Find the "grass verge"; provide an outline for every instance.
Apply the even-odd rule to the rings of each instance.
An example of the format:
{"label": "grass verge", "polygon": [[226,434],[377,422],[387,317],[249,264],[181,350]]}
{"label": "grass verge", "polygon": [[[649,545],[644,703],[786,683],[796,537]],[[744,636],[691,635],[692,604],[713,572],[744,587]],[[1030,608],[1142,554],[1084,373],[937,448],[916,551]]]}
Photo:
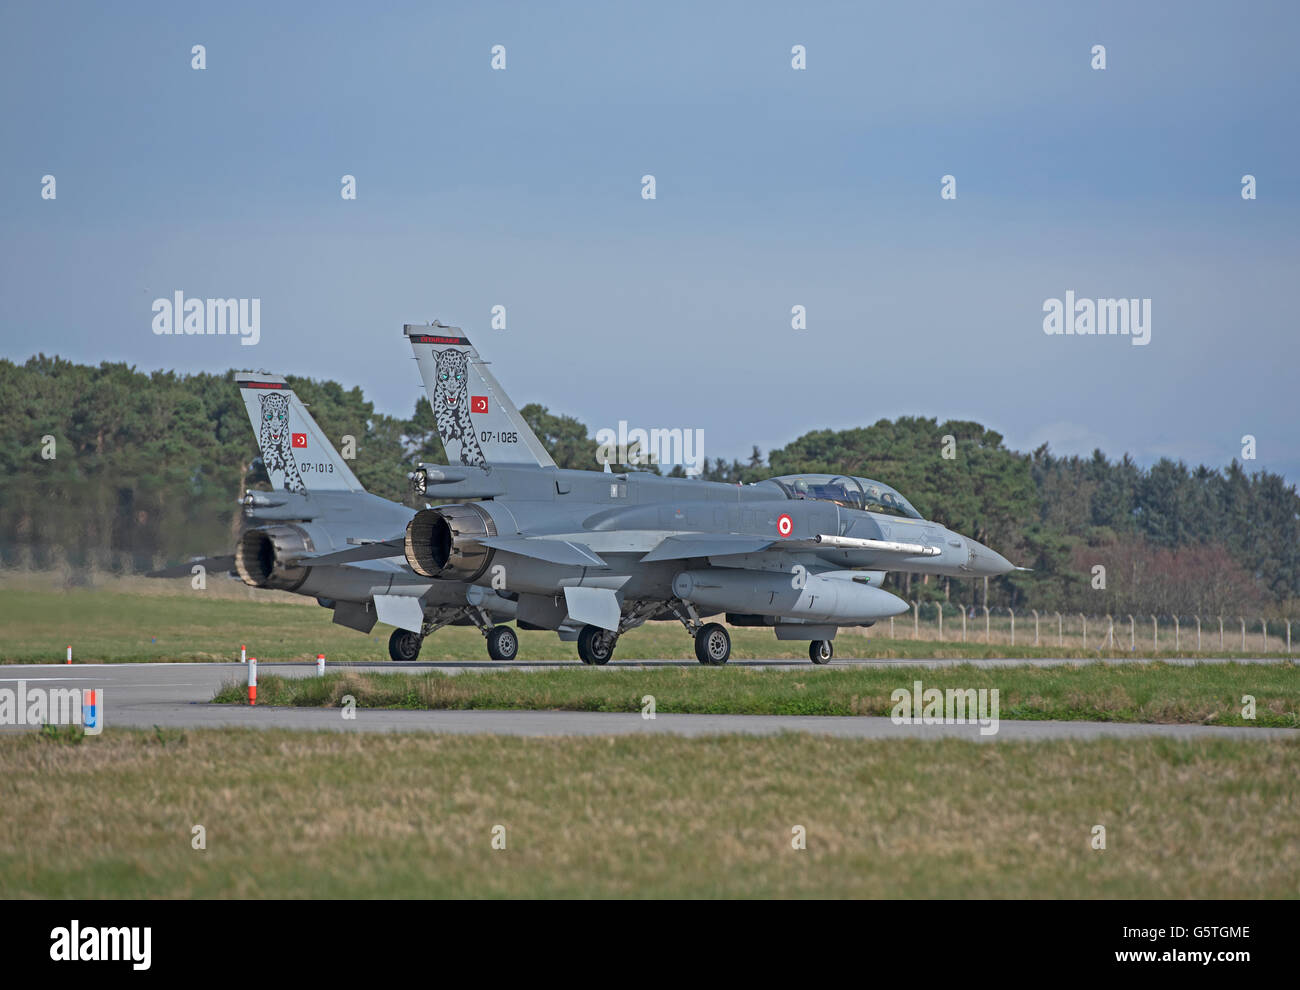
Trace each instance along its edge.
{"label": "grass verge", "polygon": [[[352,695],[360,707],[418,709],[510,709],[641,712],[650,694],[658,712],[793,715],[888,715],[893,707],[892,692],[920,680],[925,689],[999,689],[1000,718],[1080,720],[1300,727],[1300,682],[1295,665],[1130,663],[982,668],[969,665],[941,668],[843,668],[784,670],[709,668],[507,670],[482,673],[331,673],[321,677],[260,676],[259,704],[282,706],[339,706],[344,695]],[[212,699],[217,703],[242,703],[246,698],[246,685],[232,680]],[[1243,718],[1243,695],[1255,698],[1255,718]]]}

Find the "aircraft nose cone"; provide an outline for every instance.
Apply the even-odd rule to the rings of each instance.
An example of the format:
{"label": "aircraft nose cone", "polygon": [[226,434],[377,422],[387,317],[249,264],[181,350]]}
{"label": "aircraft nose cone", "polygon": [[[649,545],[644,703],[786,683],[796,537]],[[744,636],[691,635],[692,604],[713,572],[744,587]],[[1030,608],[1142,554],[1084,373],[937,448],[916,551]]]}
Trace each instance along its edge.
{"label": "aircraft nose cone", "polygon": [[972,572],[981,576],[995,576],[1009,573],[1015,569],[1014,565],[1001,555],[987,547],[973,540],[967,539],[967,543],[970,553],[970,560],[969,567]]}

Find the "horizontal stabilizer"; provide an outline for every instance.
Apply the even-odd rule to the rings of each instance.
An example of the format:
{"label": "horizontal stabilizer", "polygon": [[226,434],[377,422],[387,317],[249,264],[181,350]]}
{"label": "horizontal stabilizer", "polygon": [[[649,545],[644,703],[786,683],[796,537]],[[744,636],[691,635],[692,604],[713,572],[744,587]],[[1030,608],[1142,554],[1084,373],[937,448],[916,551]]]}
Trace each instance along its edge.
{"label": "horizontal stabilizer", "polygon": [[556,564],[601,568],[608,568],[608,564],[592,550],[583,544],[565,540],[512,536],[479,538],[478,542],[484,546]]}
{"label": "horizontal stabilizer", "polygon": [[775,541],[769,537],[759,537],[729,534],[709,534],[702,533],[669,536],[641,559],[642,563],[698,557],[719,556],[758,552],[771,546]]}
{"label": "horizontal stabilizer", "polygon": [[308,563],[313,566],[342,564],[381,559],[404,555],[405,535],[388,540],[369,542],[362,545],[302,558],[303,562]]}
{"label": "horizontal stabilizer", "polygon": [[202,566],[206,571],[221,572],[227,572],[235,570],[234,555],[227,555],[199,558],[194,558],[186,562],[150,572],[145,576],[153,578],[164,578],[187,577],[192,576],[194,566]]}

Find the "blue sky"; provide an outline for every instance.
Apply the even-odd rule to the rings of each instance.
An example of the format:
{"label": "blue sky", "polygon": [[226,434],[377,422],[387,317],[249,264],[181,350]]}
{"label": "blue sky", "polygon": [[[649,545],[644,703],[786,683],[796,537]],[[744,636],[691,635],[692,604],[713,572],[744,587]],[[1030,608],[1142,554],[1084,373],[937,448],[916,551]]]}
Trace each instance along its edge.
{"label": "blue sky", "polygon": [[[1300,269],[1299,6],[1283,3],[1087,3],[1071,14],[1056,4],[538,4],[300,5],[8,4],[0,12],[0,355],[21,361],[36,352],[188,371],[254,367],[360,384],[383,412],[408,415],[421,385],[400,325],[435,318],[464,327],[518,403],[537,401],[598,427],[703,428],[708,456],[746,456],[752,443],[777,447],[812,429],[851,427],[905,414],[980,420],[1023,451],[1047,441],[1055,451],[1226,464],[1253,433],[1261,466],[1300,481],[1295,286]],[[151,303],[180,289],[189,296],[261,298],[261,342],[153,335]],[[1152,298],[1152,341],[1044,335],[1042,304],[1070,288],[1079,296]],[[488,329],[494,304],[507,306],[508,330]],[[340,199],[341,175],[356,175],[358,199]],[[808,69],[790,69],[792,45],[806,45]],[[42,175],[56,175],[57,200],[40,199]],[[957,200],[940,199],[942,175],[957,177]],[[790,329],[793,305],[807,307],[808,330]],[[1106,71],[1090,69],[1092,45],[1106,45]],[[1245,173],[1258,178],[1258,200],[1240,198]],[[192,45],[206,46],[207,69],[190,69]],[[657,200],[640,198],[644,173],[656,176]],[[490,69],[494,44],[506,46],[507,70]]]}

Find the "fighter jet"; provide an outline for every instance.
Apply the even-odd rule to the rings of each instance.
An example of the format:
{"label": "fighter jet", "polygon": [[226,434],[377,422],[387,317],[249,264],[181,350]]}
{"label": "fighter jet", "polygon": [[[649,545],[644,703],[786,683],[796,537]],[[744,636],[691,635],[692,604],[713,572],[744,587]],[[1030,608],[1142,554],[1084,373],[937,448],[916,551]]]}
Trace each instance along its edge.
{"label": "fighter jet", "polygon": [[[476,625],[484,633],[492,660],[512,660],[518,651],[515,631],[502,623],[514,618],[515,603],[459,581],[434,581],[411,572],[396,550],[382,558],[350,562],[349,555],[405,527],[415,510],[367,492],[284,378],[260,372],[240,372],[236,376],[273,491],[248,490],[243,497],[243,524],[233,554],[202,561],[210,568],[232,569],[250,587],[278,589],[315,598],[320,605],[333,611],[333,622],[368,634],[378,620],[395,626],[387,648],[394,661],[415,661],[425,637],[445,624]],[[193,561],[153,573],[160,577],[189,575]]]}
{"label": "fighter jet", "polygon": [[584,664],[607,664],[622,633],[649,620],[678,620],[693,637],[700,663],[722,665],[731,655],[727,627],[704,619],[723,614],[730,625],[772,627],[778,640],[807,640],[813,663],[829,663],[839,627],[867,624],[908,610],[907,603],[878,586],[889,569],[971,578],[1008,573],[1014,565],[989,548],[922,517],[899,492],[880,482],[858,477],[822,475],[785,476],[743,486],[663,477],[648,472],[559,470],[461,329],[437,323],[406,326],[450,464],[421,466],[411,475],[414,489],[428,498],[470,500],[417,511],[403,534],[353,557],[401,550],[412,571],[435,582],[466,583],[514,604],[520,629],[579,628],[576,647]]}

